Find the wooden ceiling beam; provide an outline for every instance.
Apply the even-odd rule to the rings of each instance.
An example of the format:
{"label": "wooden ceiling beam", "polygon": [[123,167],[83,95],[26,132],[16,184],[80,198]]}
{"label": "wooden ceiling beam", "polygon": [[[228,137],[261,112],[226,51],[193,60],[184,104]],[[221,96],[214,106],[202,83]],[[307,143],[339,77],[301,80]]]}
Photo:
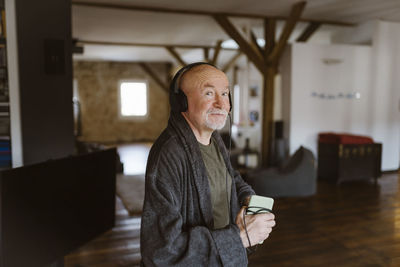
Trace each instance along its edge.
{"label": "wooden ceiling beam", "polygon": [[214,18],[217,22],[234,41],[239,45],[240,49],[256,67],[261,73],[264,71],[264,61],[263,59],[258,53],[248,42],[236,28],[228,19],[226,16],[220,15],[215,15]]}
{"label": "wooden ceiling beam", "polygon": [[180,56],[173,47],[169,46],[164,47],[166,48],[166,49],[171,55],[173,57],[177,60],[179,64],[183,66],[187,65],[187,64]]}
{"label": "wooden ceiling beam", "polygon": [[214,50],[213,58],[211,62],[211,64],[216,65],[217,63],[218,58],[220,51],[222,47],[221,46],[223,42],[223,40],[218,40]]}
{"label": "wooden ceiling beam", "polygon": [[303,1],[297,3],[293,5],[291,11],[290,16],[286,23],[282,33],[277,44],[274,48],[272,52],[269,54],[267,63],[270,64],[276,65],[283,50],[286,45],[289,38],[304,9],[307,2]]}
{"label": "wooden ceiling beam", "polygon": [[307,42],[308,39],[318,30],[321,25],[321,23],[313,22],[311,23],[309,23],[309,25],[307,27],[296,40],[298,42]]}
{"label": "wooden ceiling beam", "polygon": [[242,53],[243,52],[239,51],[222,67],[222,70],[223,72],[227,72],[236,62],[242,54]]}
{"label": "wooden ceiling beam", "polygon": [[[282,16],[269,16],[256,14],[240,13],[229,13],[214,12],[194,10],[182,9],[170,8],[166,8],[143,6],[134,5],[112,4],[96,2],[90,2],[72,1],[72,5],[81,6],[101,8],[116,9],[136,11],[154,12],[161,13],[169,13],[189,15],[204,15],[209,16],[220,15],[232,17],[253,18],[257,19],[272,18],[278,20],[288,20],[288,17]],[[357,25],[353,23],[334,21],[330,20],[319,20],[302,18],[298,21],[307,22],[319,22],[323,24],[339,26],[345,26],[350,27]]]}
{"label": "wooden ceiling beam", "polygon": [[157,74],[145,63],[140,62],[139,65],[143,70],[146,73],[153,79],[153,81],[157,83],[162,89],[168,93],[169,91],[169,86],[159,78]]}
{"label": "wooden ceiling beam", "polygon": [[[83,40],[79,40],[75,43],[80,44],[96,45],[117,46],[130,46],[147,47],[151,47],[164,48],[167,46],[178,48],[187,49],[201,49],[205,48],[214,49],[217,47],[211,46],[200,45],[176,44],[162,44],[140,43],[120,42],[98,41]],[[223,50],[236,51],[239,49],[233,48],[224,48],[221,47],[218,49]]]}
{"label": "wooden ceiling beam", "polygon": [[263,57],[264,52],[263,48],[260,47],[257,41],[257,37],[255,35],[253,31],[250,31],[251,44],[253,47],[253,49],[257,50],[260,57]]}

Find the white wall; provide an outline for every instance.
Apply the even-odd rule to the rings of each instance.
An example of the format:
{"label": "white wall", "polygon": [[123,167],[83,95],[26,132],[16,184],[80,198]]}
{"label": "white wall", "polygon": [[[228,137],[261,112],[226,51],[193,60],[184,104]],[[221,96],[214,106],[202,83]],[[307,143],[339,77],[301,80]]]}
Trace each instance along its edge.
{"label": "white wall", "polygon": [[[308,147],[316,154],[318,133],[327,131],[342,132],[372,136],[376,142],[383,142],[383,149],[382,170],[398,169],[399,165],[400,143],[400,123],[399,119],[400,91],[399,87],[400,81],[400,24],[377,22],[372,46],[295,44],[288,48],[282,64],[283,82],[283,116],[285,120],[285,130],[289,136],[290,152],[292,153],[301,145]],[[360,93],[360,98],[346,98],[347,94]],[[322,93],[326,98],[320,97]]]}
{"label": "white wall", "polygon": [[[311,148],[316,154],[317,146],[317,133],[326,131],[347,132],[361,134],[367,134],[365,127],[368,118],[371,114],[366,113],[368,102],[368,88],[370,83],[368,79],[371,65],[371,48],[359,46],[335,45],[324,46],[303,44],[296,44],[291,47],[292,51],[291,72],[291,97],[292,101],[290,112],[290,134],[289,141],[291,154],[301,145]],[[345,97],[356,92],[360,93],[361,99],[349,98]],[[327,64],[323,61],[328,59],[332,61],[336,59],[337,63]]]}
{"label": "white wall", "polygon": [[378,141],[383,143],[383,169],[395,169],[399,167],[400,145],[400,23],[376,22],[373,40],[373,55],[372,59],[373,69],[371,98],[371,106],[373,110],[373,116],[369,122],[369,127],[374,138]]}

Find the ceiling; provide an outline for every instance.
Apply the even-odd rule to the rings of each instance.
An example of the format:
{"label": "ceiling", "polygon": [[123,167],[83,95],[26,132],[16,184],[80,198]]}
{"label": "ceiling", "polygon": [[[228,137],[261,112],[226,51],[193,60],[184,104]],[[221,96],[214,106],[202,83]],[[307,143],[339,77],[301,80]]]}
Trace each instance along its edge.
{"label": "ceiling", "polygon": [[[168,13],[85,6],[73,1],[72,12],[72,25],[73,37],[79,40],[107,42],[114,42],[160,44],[215,45],[218,40],[229,40],[230,38],[210,15],[201,15]],[[79,3],[99,3],[128,6],[161,8],[220,13],[251,14],[265,16],[288,17],[293,5],[300,1],[292,0],[245,0],[204,0],[200,1],[178,0],[81,0]],[[360,24],[373,20],[382,20],[400,23],[400,0],[309,0],[300,18],[305,19],[342,22]],[[85,44],[83,55],[74,55],[75,60],[105,60],[128,61],[167,61],[176,62],[164,47],[147,47]],[[241,29],[245,28],[253,30],[258,37],[262,37],[262,20],[239,17],[230,17],[231,22]],[[323,25],[310,40],[310,42],[329,43],[331,35],[341,30],[344,26]],[[203,59],[203,49],[176,49],[186,62],[198,61]],[[296,26],[290,40],[294,40],[307,25],[305,21]],[[221,54],[220,60],[225,63],[236,52],[224,50]],[[277,28],[277,39],[284,25],[284,21],[279,21]]]}

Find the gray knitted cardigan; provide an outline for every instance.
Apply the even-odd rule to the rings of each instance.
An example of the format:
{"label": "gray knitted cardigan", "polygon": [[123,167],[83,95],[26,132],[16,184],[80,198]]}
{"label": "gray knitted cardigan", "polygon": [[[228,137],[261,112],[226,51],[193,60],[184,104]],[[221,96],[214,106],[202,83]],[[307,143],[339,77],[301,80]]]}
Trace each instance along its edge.
{"label": "gray knitted cardigan", "polygon": [[231,191],[231,223],[223,229],[214,230],[210,191],[206,169],[204,165],[198,143],[191,129],[182,115],[171,113],[167,127],[154,144],[150,152],[147,164],[146,174],[145,197],[141,225],[141,247],[142,265],[151,266],[247,266],[247,254],[239,235],[239,229],[235,223],[235,219],[240,207],[240,203],[248,196],[255,193],[250,186],[245,183],[237,172],[233,170],[229,160],[227,151],[219,134],[215,131],[212,136],[216,141],[222,154],[229,172],[233,180]]}

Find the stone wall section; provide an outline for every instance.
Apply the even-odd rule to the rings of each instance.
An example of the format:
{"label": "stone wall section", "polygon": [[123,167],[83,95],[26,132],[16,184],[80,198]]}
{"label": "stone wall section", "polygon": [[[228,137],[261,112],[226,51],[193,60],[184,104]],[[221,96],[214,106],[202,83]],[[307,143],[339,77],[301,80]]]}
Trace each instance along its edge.
{"label": "stone wall section", "polygon": [[[93,61],[76,61],[74,64],[74,77],[77,81],[78,92],[81,109],[82,131],[82,136],[78,138],[83,141],[105,143],[120,143],[146,141],[154,141],[160,134],[167,124],[169,113],[169,106],[168,93],[156,83],[147,75],[137,63]],[[147,80],[149,89],[148,94],[149,113],[146,119],[133,120],[131,119],[120,119],[119,114],[118,88],[120,80]],[[167,63],[152,63],[148,65],[158,74],[160,78],[166,81],[167,77]]]}

